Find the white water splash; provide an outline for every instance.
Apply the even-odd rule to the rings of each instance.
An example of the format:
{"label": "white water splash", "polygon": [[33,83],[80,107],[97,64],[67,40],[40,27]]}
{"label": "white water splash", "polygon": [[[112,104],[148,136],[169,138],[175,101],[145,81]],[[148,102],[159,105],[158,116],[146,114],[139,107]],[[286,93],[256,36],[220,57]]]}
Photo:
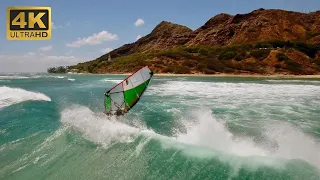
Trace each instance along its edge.
{"label": "white water splash", "polygon": [[[200,111],[194,111],[191,116],[193,116],[197,119],[185,119],[181,121],[186,127],[186,133],[177,133],[176,140],[184,144],[190,144],[190,145],[212,149],[214,151],[218,150],[224,154],[228,154],[243,157],[259,157],[264,158],[264,164],[266,159],[293,160],[299,160],[304,161],[316,167],[320,170],[320,144],[313,138],[305,134],[300,130],[285,122],[270,122],[266,127],[264,133],[270,142],[275,142],[270,145],[269,141],[261,142],[258,144],[254,142],[252,138],[237,137],[229,131],[224,123],[216,120],[208,110],[204,110]],[[170,144],[174,147],[180,148],[180,145]],[[191,153],[191,154],[198,155],[196,151]],[[190,151],[187,150],[189,155]],[[189,123],[193,121],[195,123]],[[267,163],[271,163],[268,160]]]}
{"label": "white water splash", "polygon": [[81,132],[89,139],[97,143],[104,145],[108,145],[114,142],[131,142],[133,137],[131,137],[138,134],[142,131],[137,127],[133,127],[124,123],[117,121],[115,121],[114,117],[108,118],[105,114],[101,113],[96,113],[92,112],[89,108],[83,106],[75,105],[63,110],[61,113],[61,122],[72,127]]}
{"label": "white water splash", "polygon": [[289,159],[298,159],[303,160],[318,167],[320,170],[320,142],[316,140],[310,136],[304,133],[301,129],[294,126],[286,122],[277,121],[270,124],[266,125],[266,129],[265,133],[268,138],[273,140],[277,142],[277,147],[276,151],[269,156]]}
{"label": "white water splash", "polygon": [[195,123],[190,124],[190,120],[185,121],[184,123],[186,127],[186,133],[177,133],[177,140],[183,143],[212,148],[226,153],[234,154],[240,156],[267,156],[267,151],[261,148],[257,147],[251,139],[238,138],[228,131],[224,123],[218,121],[212,117],[211,113],[207,110],[197,111],[191,114],[196,117]]}
{"label": "white water splash", "polygon": [[6,86],[2,86],[1,88],[0,86],[0,109],[11,105],[26,101],[51,101],[51,99],[47,96],[41,93],[37,92],[31,92],[23,89],[17,88],[11,88]]}

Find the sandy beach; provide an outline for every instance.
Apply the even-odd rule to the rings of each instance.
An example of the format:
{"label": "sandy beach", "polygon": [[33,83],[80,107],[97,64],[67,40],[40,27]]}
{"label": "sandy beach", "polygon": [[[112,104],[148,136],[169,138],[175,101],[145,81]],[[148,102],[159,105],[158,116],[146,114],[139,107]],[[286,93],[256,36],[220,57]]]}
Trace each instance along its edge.
{"label": "sandy beach", "polygon": [[200,76],[217,77],[249,77],[272,78],[313,78],[317,79],[318,77],[320,80],[320,75],[286,75],[280,74],[268,75],[250,74],[172,74],[158,73],[160,74],[155,73],[154,76]]}
{"label": "sandy beach", "polygon": [[[320,79],[320,74],[316,75],[294,75],[276,74],[269,75],[251,74],[226,74],[222,73],[216,74],[200,74],[202,73],[194,74],[180,74],[162,73],[155,73],[154,76],[185,76],[204,77],[242,77],[265,78],[305,78],[303,79],[309,78],[316,79]],[[100,74],[82,73],[67,73],[70,74],[76,74],[95,75],[129,75],[132,73],[108,73]]]}

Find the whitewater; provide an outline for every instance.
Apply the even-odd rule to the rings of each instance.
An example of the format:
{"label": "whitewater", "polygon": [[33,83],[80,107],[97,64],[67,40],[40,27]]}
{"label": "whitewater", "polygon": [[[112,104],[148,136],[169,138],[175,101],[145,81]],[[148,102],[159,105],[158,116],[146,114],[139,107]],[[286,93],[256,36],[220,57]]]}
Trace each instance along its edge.
{"label": "whitewater", "polygon": [[78,75],[68,74],[64,75],[34,74],[2,74],[0,84],[0,179],[320,179],[320,79],[237,78],[227,77],[165,77],[155,76],[140,102],[126,116],[107,118],[103,112],[103,93],[126,77],[118,75]]}

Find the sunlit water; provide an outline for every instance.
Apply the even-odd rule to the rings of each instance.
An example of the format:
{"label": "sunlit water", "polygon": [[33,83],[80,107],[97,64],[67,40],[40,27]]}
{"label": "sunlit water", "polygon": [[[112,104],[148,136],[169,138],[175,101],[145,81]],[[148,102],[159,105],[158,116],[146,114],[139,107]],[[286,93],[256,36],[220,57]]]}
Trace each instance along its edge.
{"label": "sunlit water", "polygon": [[104,75],[81,75],[15,74],[0,74],[0,179],[153,179],[304,179],[320,179],[320,79],[305,80],[291,79],[251,78],[193,77],[154,77],[141,100],[129,113],[122,117],[108,119],[103,113],[103,96],[104,92],[121,81],[126,76]]}

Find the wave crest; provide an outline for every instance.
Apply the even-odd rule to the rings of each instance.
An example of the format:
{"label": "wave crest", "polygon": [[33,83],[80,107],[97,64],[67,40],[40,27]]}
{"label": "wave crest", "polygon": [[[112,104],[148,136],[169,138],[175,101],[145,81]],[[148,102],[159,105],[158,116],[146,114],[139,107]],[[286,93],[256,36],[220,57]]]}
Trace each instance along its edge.
{"label": "wave crest", "polygon": [[133,136],[139,134],[141,131],[142,127],[134,127],[129,125],[122,122],[116,121],[114,117],[109,118],[105,114],[101,113],[96,113],[92,111],[87,107],[78,105],[74,105],[70,107],[65,109],[61,113],[61,121],[62,123],[71,127],[83,133],[85,137],[97,143],[104,145],[108,145],[115,142],[131,142]]}
{"label": "wave crest", "polygon": [[0,86],[0,109],[10,106],[14,104],[20,103],[26,101],[51,101],[50,97],[38,92],[33,92],[29,91],[19,88],[11,88],[6,86],[2,86],[1,88]]}

